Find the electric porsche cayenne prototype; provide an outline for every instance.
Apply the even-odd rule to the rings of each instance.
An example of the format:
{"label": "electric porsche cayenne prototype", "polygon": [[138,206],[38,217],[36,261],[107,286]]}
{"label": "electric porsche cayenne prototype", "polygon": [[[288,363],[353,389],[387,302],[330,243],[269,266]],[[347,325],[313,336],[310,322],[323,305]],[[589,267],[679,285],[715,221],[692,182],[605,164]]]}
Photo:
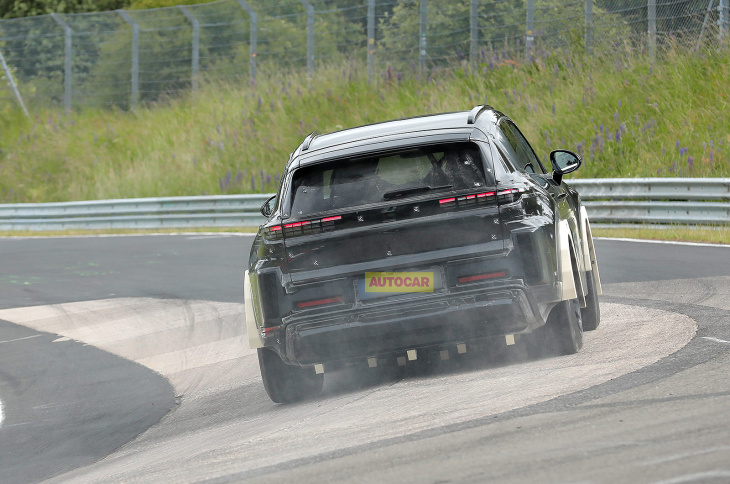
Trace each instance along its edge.
{"label": "electric porsche cayenne prototype", "polygon": [[286,163],[278,193],[260,209],[266,218],[253,243],[244,282],[247,331],[251,347],[257,349],[264,387],[273,402],[295,401],[320,392],[326,372],[348,365],[409,365],[433,351],[460,353],[494,345],[525,344],[528,349],[551,344],[558,354],[576,353],[583,346],[583,331],[597,328],[600,317],[598,298],[601,288],[590,225],[579,195],[562,178],[582,165],[580,156],[564,149],[550,152],[552,171],[548,172],[518,128],[507,116],[487,105],[467,111],[403,119],[306,137]]}

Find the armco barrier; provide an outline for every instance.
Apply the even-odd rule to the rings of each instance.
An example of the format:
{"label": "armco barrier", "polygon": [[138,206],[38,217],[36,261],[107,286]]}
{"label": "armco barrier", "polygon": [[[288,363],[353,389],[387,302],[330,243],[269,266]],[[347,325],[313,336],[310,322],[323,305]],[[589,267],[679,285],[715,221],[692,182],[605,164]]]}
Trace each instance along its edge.
{"label": "armco barrier", "polygon": [[176,197],[109,200],[31,204],[10,204],[0,205],[0,230],[11,231],[23,230],[32,231],[78,229],[150,229],[206,227],[242,227],[257,226],[265,220],[258,209],[270,195],[223,195],[219,196]]}
{"label": "armco barrier", "polygon": [[730,178],[656,178],[610,179],[576,179],[569,182],[581,195],[592,223],[626,223],[730,225]]}
{"label": "armco barrier", "polygon": [[[36,231],[78,229],[145,229],[209,227],[254,227],[265,221],[258,209],[270,194],[129,199],[33,204],[0,204],[0,231]],[[695,178],[642,178],[638,179],[575,179],[568,182],[580,192],[593,223],[709,224],[714,225],[730,225],[730,178],[699,179]]]}

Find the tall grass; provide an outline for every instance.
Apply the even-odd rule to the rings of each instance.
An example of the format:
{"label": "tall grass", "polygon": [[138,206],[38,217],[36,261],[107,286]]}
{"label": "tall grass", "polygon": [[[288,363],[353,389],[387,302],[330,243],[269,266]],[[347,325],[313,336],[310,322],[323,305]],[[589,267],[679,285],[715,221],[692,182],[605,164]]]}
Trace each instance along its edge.
{"label": "tall grass", "polygon": [[591,58],[561,51],[525,65],[506,59],[494,59],[472,72],[464,65],[436,69],[421,78],[416,73],[387,71],[369,86],[362,66],[352,63],[320,70],[312,80],[300,73],[261,75],[257,85],[207,84],[194,94],[130,112],[84,109],[66,115],[61,108],[35,109],[29,120],[6,103],[0,112],[0,202],[32,202],[274,191],[289,153],[313,130],[326,132],[384,120],[430,113],[469,109],[477,104],[488,103],[512,117],[532,142],[539,156],[545,159],[550,149],[566,148],[581,152],[586,163],[574,176],[589,177],[686,176],[730,176],[730,49],[691,52],[674,48],[653,68],[646,58],[618,45],[614,54]]}

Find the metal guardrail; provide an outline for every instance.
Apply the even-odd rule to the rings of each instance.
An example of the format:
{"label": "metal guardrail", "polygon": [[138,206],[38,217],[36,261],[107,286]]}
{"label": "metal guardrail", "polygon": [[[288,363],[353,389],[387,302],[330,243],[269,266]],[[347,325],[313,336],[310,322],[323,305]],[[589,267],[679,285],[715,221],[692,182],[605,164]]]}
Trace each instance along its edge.
{"label": "metal guardrail", "polygon": [[[265,220],[259,213],[260,206],[271,194],[152,198],[30,204],[0,204],[0,231],[38,231],[80,229],[98,230],[111,229],[148,229],[210,227],[256,227]],[[568,182],[579,191],[593,223],[625,223],[730,225],[730,178],[699,179],[695,178],[639,178],[635,179],[576,179]]]}
{"label": "metal guardrail", "polygon": [[257,226],[265,220],[258,209],[270,195],[255,195],[233,195],[151,198],[49,203],[9,204],[0,205],[0,230],[9,231],[35,231],[81,229],[99,230],[110,229],[146,229],[212,227],[238,227]]}
{"label": "metal guardrail", "polygon": [[636,178],[634,179],[576,179],[569,182],[581,195],[592,223],[632,223],[730,225],[730,178]]}

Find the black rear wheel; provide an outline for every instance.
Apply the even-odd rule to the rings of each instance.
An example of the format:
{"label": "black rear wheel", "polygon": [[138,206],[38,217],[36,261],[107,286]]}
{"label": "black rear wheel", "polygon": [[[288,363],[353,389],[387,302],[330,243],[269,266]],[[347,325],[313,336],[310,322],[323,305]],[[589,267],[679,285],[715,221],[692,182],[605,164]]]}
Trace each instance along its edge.
{"label": "black rear wheel", "polygon": [[580,306],[577,299],[562,301],[554,307],[550,314],[546,325],[550,331],[554,334],[561,354],[566,355],[577,353],[583,347],[583,327]]}
{"label": "black rear wheel", "polygon": [[265,389],[271,400],[277,403],[285,403],[299,401],[318,394],[323,387],[324,375],[315,373],[314,369],[285,364],[277,353],[267,348],[258,348],[258,355],[260,370]]}
{"label": "black rear wheel", "polygon": [[522,337],[528,353],[531,358],[538,358],[572,354],[577,353],[583,345],[583,334],[578,299],[559,302],[552,310],[545,325]]}
{"label": "black rear wheel", "polygon": [[588,290],[585,297],[586,301],[586,307],[581,309],[581,313],[584,331],[591,331],[598,328],[600,321],[600,309],[596,287],[595,272],[592,270],[586,273],[587,288]]}

